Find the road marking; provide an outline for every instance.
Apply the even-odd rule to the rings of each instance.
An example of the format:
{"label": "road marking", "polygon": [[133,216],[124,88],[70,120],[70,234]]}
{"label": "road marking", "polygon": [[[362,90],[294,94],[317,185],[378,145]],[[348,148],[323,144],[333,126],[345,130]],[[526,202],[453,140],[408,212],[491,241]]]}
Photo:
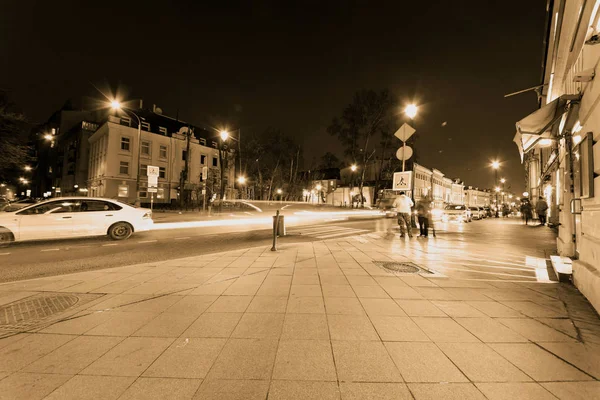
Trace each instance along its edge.
{"label": "road marking", "polygon": [[189,237],[179,237],[173,239],[175,240],[179,240],[188,239],[192,237],[187,236]]}
{"label": "road marking", "polygon": [[284,206],[281,208],[282,210],[290,206],[289,204],[285,206]]}
{"label": "road marking", "polygon": [[12,253],[7,252],[9,253],[0,253],[0,255],[8,255]]}
{"label": "road marking", "polygon": [[114,244],[110,243],[112,244],[103,244],[102,247],[111,246],[116,246],[119,244]]}
{"label": "road marking", "polygon": [[52,248],[54,249],[42,249],[41,252],[55,251],[59,251],[61,249],[57,248]]}
{"label": "road marking", "polygon": [[345,232],[334,234],[317,236],[318,239],[323,239],[337,237],[347,235],[352,235],[357,234],[363,232],[367,232],[370,230],[357,230],[359,231],[349,232]]}
{"label": "road marking", "polygon": [[157,242],[157,240],[148,240],[144,241],[139,241],[136,243],[150,243]]}

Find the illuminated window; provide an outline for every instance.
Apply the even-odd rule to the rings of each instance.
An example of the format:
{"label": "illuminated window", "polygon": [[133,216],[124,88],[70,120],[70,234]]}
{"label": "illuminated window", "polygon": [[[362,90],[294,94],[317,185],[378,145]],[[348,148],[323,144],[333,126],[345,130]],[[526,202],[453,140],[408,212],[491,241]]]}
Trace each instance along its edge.
{"label": "illuminated window", "polygon": [[128,186],[126,185],[119,185],[118,188],[118,197],[128,197]]}
{"label": "illuminated window", "polygon": [[157,199],[163,199],[165,198],[165,194],[164,193],[165,189],[163,188],[158,188],[157,191]]}

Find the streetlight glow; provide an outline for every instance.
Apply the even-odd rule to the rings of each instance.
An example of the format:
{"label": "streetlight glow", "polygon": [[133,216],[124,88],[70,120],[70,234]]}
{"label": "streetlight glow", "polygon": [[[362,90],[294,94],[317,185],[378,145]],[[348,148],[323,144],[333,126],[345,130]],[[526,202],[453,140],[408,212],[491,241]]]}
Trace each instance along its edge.
{"label": "streetlight glow", "polygon": [[238,183],[243,184],[246,182],[246,178],[243,176],[239,176],[238,179]]}
{"label": "streetlight glow", "polygon": [[352,164],[351,167],[350,166],[352,172],[354,172],[358,169],[357,168],[356,164]]}
{"label": "streetlight glow", "polygon": [[44,139],[48,140],[52,140],[53,139],[53,135],[49,134],[45,134],[44,137]]}
{"label": "streetlight glow", "polygon": [[119,101],[115,100],[112,100],[110,103],[112,109],[116,110],[120,110],[121,109],[121,105]]}
{"label": "streetlight glow", "polygon": [[25,166],[24,169],[26,171],[31,171],[32,169],[32,167],[30,166]]}
{"label": "streetlight glow", "polygon": [[319,183],[316,187],[317,190],[321,190],[322,188],[322,187]]}
{"label": "streetlight glow", "polygon": [[500,187],[496,187],[495,190],[496,192],[500,192]]}
{"label": "streetlight glow", "polygon": [[501,178],[500,181],[500,182],[504,184],[506,181],[506,179],[505,178]]}
{"label": "streetlight glow", "polygon": [[418,109],[418,107],[414,104],[410,104],[406,106],[404,112],[410,119],[414,119],[415,115],[416,116]]}
{"label": "streetlight glow", "polygon": [[282,194],[282,189],[277,189],[277,194]]}
{"label": "streetlight glow", "polygon": [[224,130],[220,132],[220,136],[223,141],[226,141],[228,139],[229,135],[228,131]]}
{"label": "streetlight glow", "polygon": [[492,168],[494,169],[498,169],[500,166],[500,162],[498,161],[493,161],[491,164]]}

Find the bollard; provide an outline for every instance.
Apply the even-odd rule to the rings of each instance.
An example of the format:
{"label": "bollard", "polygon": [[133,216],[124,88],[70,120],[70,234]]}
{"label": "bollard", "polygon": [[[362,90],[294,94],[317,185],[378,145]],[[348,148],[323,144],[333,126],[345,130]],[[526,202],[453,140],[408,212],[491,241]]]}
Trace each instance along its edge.
{"label": "bollard", "polygon": [[271,250],[272,251],[277,251],[277,237],[279,225],[280,211],[278,210],[277,209],[276,214],[273,218],[273,244]]}

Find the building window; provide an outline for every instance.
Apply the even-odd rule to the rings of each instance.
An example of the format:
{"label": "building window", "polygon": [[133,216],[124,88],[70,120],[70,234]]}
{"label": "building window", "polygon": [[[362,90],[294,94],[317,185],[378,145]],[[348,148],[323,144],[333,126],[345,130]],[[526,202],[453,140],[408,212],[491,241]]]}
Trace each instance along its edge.
{"label": "building window", "polygon": [[205,165],[206,161],[206,155],[201,155],[200,158],[200,163],[201,165]]}
{"label": "building window", "polygon": [[218,148],[218,146],[217,142],[213,141],[212,140],[212,145],[214,148]]}
{"label": "building window", "polygon": [[120,165],[119,173],[122,174],[128,175],[129,173],[129,162],[123,161],[122,162],[121,160]]}
{"label": "building window", "polygon": [[148,196],[147,188],[145,187],[140,186],[139,195],[140,198],[147,198]]}
{"label": "building window", "polygon": [[147,141],[142,141],[141,144],[141,154],[146,156],[150,156],[151,154],[151,142]]}
{"label": "building window", "polygon": [[150,124],[147,122],[142,122],[141,125],[141,129],[148,131],[150,131]]}
{"label": "building window", "polygon": [[202,138],[200,138],[199,141],[200,144],[204,146],[206,146],[207,142],[206,143],[206,139]]}
{"label": "building window", "polygon": [[148,165],[144,164],[141,164],[140,169],[140,176],[147,176],[147,169]]}
{"label": "building window", "polygon": [[218,165],[218,161],[217,157],[214,157],[213,155],[212,160],[212,165],[213,167],[217,167]]}
{"label": "building window", "polygon": [[118,188],[118,197],[128,197],[128,186],[126,185],[119,185]]}
{"label": "building window", "polygon": [[164,179],[166,179],[166,168],[164,167],[159,167],[159,178]]}
{"label": "building window", "polygon": [[130,151],[130,138],[126,137],[121,137],[121,144],[120,146],[121,150],[126,151]]}
{"label": "building window", "polygon": [[187,152],[188,151],[184,150],[182,152],[182,159],[184,162],[187,158]]}
{"label": "building window", "polygon": [[159,127],[159,133],[165,135],[166,137],[167,133],[167,129],[164,127]]}
{"label": "building window", "polygon": [[159,157],[163,159],[166,159],[167,157],[167,146],[161,144],[159,152]]}
{"label": "building window", "polygon": [[165,197],[164,193],[165,189],[163,188],[157,188],[157,199],[164,199]]}

